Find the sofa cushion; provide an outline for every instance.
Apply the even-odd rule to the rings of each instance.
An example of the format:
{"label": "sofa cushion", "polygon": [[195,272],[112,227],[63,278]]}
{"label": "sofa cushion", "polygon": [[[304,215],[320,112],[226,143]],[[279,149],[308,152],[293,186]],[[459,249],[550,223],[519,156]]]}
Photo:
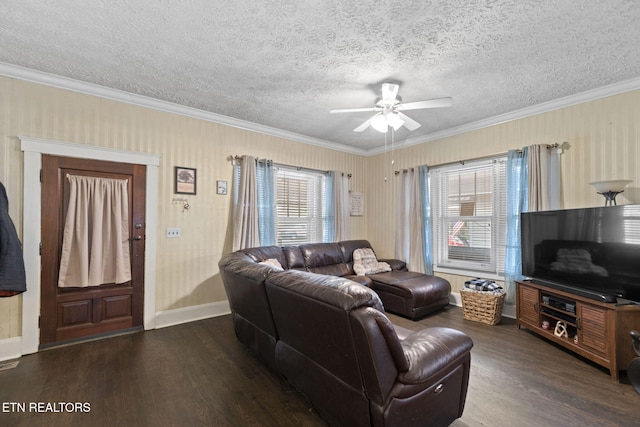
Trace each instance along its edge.
{"label": "sofa cushion", "polygon": [[308,271],[321,274],[341,277],[351,273],[344,262],[341,247],[336,243],[317,243],[313,244],[307,244],[299,246],[305,261],[306,266]]}
{"label": "sofa cushion", "polygon": [[366,240],[350,240],[346,241],[342,241],[338,243],[340,245],[342,252],[344,261],[353,275],[353,253],[356,249],[363,248],[372,248],[371,244]]}
{"label": "sofa cushion", "polygon": [[406,263],[404,261],[396,259],[379,259],[380,262],[384,262],[388,263],[393,271],[408,271]]}
{"label": "sofa cushion", "polygon": [[367,276],[361,276],[350,274],[341,277],[351,280],[364,286],[370,287],[372,283],[372,279]]}
{"label": "sofa cushion", "polygon": [[289,267],[284,256],[282,248],[279,246],[265,246],[261,247],[248,248],[240,250],[251,258],[257,263],[264,261],[268,259],[276,259],[281,265],[285,269]]}
{"label": "sofa cushion", "polygon": [[306,270],[304,258],[300,249],[298,246],[286,246],[281,249],[286,260],[288,269]]}
{"label": "sofa cushion", "polygon": [[218,263],[221,273],[233,274],[241,277],[248,278],[256,282],[263,282],[269,274],[275,271],[271,266],[266,266],[258,263],[251,257],[241,252],[236,252],[224,255]]}
{"label": "sofa cushion", "polygon": [[[338,242],[342,250],[344,261],[351,274],[355,274],[353,267],[353,253],[356,249],[369,248],[373,249],[369,241],[361,239],[362,240],[350,240]],[[377,261],[388,263],[392,270],[407,270],[406,264],[404,261],[396,259],[380,259]]]}
{"label": "sofa cushion", "polygon": [[267,283],[273,284],[283,288],[290,289],[295,292],[345,310],[351,310],[358,307],[373,307],[380,311],[384,312],[384,307],[378,295],[370,289],[366,287],[347,279],[339,277],[333,277],[314,273],[292,270],[288,270],[281,273],[275,273],[268,276]]}
{"label": "sofa cushion", "polygon": [[473,345],[473,341],[464,333],[454,329],[443,327],[431,327],[417,331],[401,341],[404,352],[409,362],[410,369],[398,375],[400,382],[407,384],[417,384],[434,377],[460,363],[459,359],[467,356]]}

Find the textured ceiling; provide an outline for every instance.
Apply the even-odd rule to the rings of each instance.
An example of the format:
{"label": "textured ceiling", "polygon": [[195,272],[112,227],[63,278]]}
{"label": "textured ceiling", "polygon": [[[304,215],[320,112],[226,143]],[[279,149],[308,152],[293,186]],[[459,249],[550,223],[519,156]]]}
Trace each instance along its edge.
{"label": "textured ceiling", "polygon": [[640,7],[636,0],[514,0],[402,0],[353,1],[349,0],[166,0],[144,1],[116,0],[1,0],[0,5],[0,62],[24,67],[174,103],[361,150],[372,150],[384,143],[383,135],[370,128],[359,134],[352,130],[370,117],[371,113],[329,114],[329,109],[371,107],[384,81],[400,83],[400,95],[406,103],[440,97],[453,97],[454,107],[405,112],[423,126],[412,132],[403,128],[395,133],[397,143],[575,94],[640,77]]}

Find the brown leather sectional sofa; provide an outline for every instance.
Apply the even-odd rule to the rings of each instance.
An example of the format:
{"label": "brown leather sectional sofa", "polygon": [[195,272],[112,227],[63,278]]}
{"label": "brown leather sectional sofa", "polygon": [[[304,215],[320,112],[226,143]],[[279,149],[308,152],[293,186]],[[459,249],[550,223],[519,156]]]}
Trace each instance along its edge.
{"label": "brown leather sectional sofa", "polygon": [[[296,247],[303,253],[311,248],[301,260],[311,263],[305,266],[294,253],[275,246],[247,249],[225,255],[218,264],[229,299],[237,338],[270,368],[281,375],[300,392],[306,395],[320,415],[333,426],[446,426],[462,415],[467,391],[472,340],[462,332],[447,328],[427,328],[414,332],[392,325],[384,312],[385,308],[377,293],[369,287],[353,281],[339,242]],[[268,259],[277,259],[284,270],[259,263]],[[336,265],[336,245],[346,267]],[[343,247],[352,248],[367,241],[348,241]],[[326,244],[326,253],[320,250]]]}

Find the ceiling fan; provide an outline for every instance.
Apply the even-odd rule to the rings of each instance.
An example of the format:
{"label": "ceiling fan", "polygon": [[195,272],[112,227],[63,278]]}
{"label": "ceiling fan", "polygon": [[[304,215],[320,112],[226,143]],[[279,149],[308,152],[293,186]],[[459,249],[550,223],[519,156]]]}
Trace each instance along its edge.
{"label": "ceiling fan", "polygon": [[448,97],[407,103],[402,103],[402,98],[398,95],[399,85],[392,83],[383,83],[381,92],[382,96],[376,100],[374,106],[369,108],[343,109],[334,109],[329,112],[333,114],[338,113],[365,112],[373,111],[377,113],[359,126],[353,130],[356,132],[362,132],[370,126],[382,133],[387,133],[389,126],[395,131],[404,125],[408,130],[413,131],[422,125],[401,112],[403,111],[430,108],[448,107],[452,105],[452,99]]}

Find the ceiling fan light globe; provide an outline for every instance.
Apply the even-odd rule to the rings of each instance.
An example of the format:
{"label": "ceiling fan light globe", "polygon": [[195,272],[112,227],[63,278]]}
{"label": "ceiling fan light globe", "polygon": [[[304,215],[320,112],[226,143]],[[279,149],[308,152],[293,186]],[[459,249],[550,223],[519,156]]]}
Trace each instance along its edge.
{"label": "ceiling fan light globe", "polygon": [[391,113],[386,115],[386,119],[389,126],[391,126],[396,132],[404,123],[404,122],[399,116],[397,113]]}
{"label": "ceiling fan light globe", "polygon": [[386,119],[384,115],[380,114],[377,114],[371,121],[371,126],[376,130],[382,133],[386,133],[388,129],[388,124]]}

